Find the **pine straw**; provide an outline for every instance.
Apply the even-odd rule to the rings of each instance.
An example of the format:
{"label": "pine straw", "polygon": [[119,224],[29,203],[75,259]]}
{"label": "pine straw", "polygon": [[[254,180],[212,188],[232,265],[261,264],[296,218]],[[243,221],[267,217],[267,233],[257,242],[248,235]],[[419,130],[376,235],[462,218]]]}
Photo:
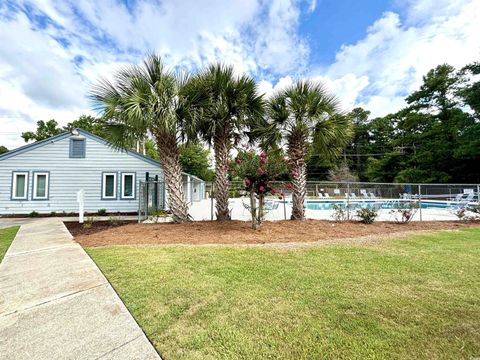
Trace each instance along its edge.
{"label": "pine straw", "polygon": [[84,233],[80,228],[75,228],[74,239],[83,246],[90,247],[112,245],[132,245],[141,244],[150,245],[173,244],[251,244],[296,243],[318,242],[324,240],[349,239],[408,232],[449,229],[458,229],[468,227],[480,227],[480,222],[437,221],[414,222],[407,224],[402,224],[391,222],[379,222],[369,225],[356,222],[337,222],[317,220],[307,220],[305,221],[288,221],[266,222],[260,231],[252,230],[250,222],[232,221],[219,222],[215,221],[194,222],[186,224],[174,224],[170,223],[156,224],[126,224],[114,227],[99,227],[97,232],[90,229]]}

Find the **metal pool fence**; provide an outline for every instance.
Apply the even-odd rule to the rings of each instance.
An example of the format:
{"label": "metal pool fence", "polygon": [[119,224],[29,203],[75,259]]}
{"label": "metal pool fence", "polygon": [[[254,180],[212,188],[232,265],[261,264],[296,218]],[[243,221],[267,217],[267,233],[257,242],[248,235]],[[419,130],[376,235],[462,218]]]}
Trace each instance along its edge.
{"label": "metal pool fence", "polygon": [[[306,192],[306,217],[312,219],[332,219],[335,206],[344,206],[349,214],[349,218],[353,218],[358,208],[369,207],[377,209],[379,213],[379,220],[393,220],[394,210],[406,204],[415,204],[418,208],[415,220],[454,220],[458,218],[455,214],[456,210],[479,203],[480,184],[444,184],[344,182],[308,181]],[[190,209],[190,213],[194,220],[215,220],[215,183],[197,182],[184,182],[184,189]],[[151,180],[139,182],[139,221],[143,220],[160,211],[168,209],[168,196],[163,182]],[[284,193],[282,200],[277,196],[268,196],[266,200],[267,220],[281,220],[290,218],[291,208],[291,190],[280,183],[271,183],[277,190],[277,194]],[[229,204],[232,219],[241,220],[249,220],[249,199],[244,190],[244,183],[231,181],[229,191]]]}

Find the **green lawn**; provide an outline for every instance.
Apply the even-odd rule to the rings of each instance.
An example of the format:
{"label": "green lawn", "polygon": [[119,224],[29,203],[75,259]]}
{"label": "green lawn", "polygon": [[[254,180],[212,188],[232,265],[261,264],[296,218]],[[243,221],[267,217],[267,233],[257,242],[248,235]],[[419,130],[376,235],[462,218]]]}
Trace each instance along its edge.
{"label": "green lawn", "polygon": [[182,246],[88,248],[88,252],[104,272],[155,346],[165,359],[240,359],[397,358],[407,359],[466,358],[480,357],[480,229],[467,229],[459,231],[446,231],[368,246],[325,246],[300,250],[278,250],[248,247]]}
{"label": "green lawn", "polygon": [[13,240],[19,228],[20,227],[10,227],[8,228],[0,229],[0,262],[3,260],[4,256]]}

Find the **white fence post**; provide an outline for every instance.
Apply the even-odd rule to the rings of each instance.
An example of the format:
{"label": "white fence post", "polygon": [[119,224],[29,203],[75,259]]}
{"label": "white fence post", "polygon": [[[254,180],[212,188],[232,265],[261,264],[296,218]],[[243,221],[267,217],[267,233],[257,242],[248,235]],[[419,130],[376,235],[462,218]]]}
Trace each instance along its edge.
{"label": "white fence post", "polygon": [[419,211],[420,221],[423,221],[422,216],[422,202],[421,189],[421,185],[418,185],[419,201]]}
{"label": "white fence post", "polygon": [[77,192],[77,201],[79,204],[79,223],[83,224],[84,222],[84,203],[85,193],[83,189],[82,189]]}

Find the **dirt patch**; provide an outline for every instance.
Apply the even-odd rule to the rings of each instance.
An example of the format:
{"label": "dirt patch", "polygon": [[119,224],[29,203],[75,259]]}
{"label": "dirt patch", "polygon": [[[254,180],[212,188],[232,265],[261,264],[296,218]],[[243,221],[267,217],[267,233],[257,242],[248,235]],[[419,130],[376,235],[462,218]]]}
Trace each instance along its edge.
{"label": "dirt patch", "polygon": [[82,235],[83,236],[89,236],[94,234],[112,229],[118,227],[122,227],[129,224],[138,224],[136,220],[130,221],[123,220],[121,221],[97,221],[90,224],[86,226],[77,222],[63,222],[71,234],[75,237]]}
{"label": "dirt patch", "polygon": [[449,229],[458,229],[468,227],[480,227],[480,222],[470,223],[456,221],[414,222],[407,224],[401,224],[390,222],[377,222],[368,226],[357,222],[338,222],[315,220],[307,220],[305,221],[288,221],[266,222],[263,229],[259,231],[252,230],[249,222],[234,221],[218,222],[214,221],[196,222],[185,224],[166,223],[162,224],[129,224],[101,229],[98,223],[94,225],[96,229],[83,229],[79,227],[73,233],[76,241],[85,246],[125,245],[136,244],[254,244],[308,242],[362,237],[414,231]]}

